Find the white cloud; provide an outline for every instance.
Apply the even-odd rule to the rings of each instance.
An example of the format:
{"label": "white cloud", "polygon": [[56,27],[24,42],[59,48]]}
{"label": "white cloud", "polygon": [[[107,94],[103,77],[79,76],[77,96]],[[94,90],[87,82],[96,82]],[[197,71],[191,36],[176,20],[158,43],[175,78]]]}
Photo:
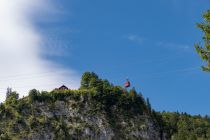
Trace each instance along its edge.
{"label": "white cloud", "polygon": [[[45,37],[45,41],[43,45],[43,46],[45,50],[43,53],[45,55],[49,56],[64,57],[69,56],[71,55],[69,51],[70,49],[71,51],[72,45],[72,40],[68,39],[69,40],[64,39],[65,35],[63,32],[62,34],[63,30],[63,29],[58,30],[60,31],[47,31],[47,33],[43,33]],[[69,33],[68,34],[69,36]]]}
{"label": "white cloud", "polygon": [[138,35],[132,34],[130,34],[123,37],[124,38],[134,43],[137,43],[139,45],[150,43],[152,43],[156,46],[163,47],[167,49],[176,49],[184,51],[188,51],[191,50],[192,47],[189,45],[185,44],[181,44],[169,42],[157,41],[159,42],[152,41],[148,42],[148,40],[143,37],[142,37]]}
{"label": "white cloud", "polygon": [[26,95],[29,89],[36,88],[42,90],[50,90],[62,84],[65,84],[73,88],[77,88],[79,84],[79,79],[77,75],[74,71],[65,69],[54,63],[43,59],[40,55],[43,50],[42,45],[45,41],[44,37],[39,33],[34,25],[35,19],[40,18],[37,16],[43,15],[43,13],[51,12],[52,6],[49,1],[37,0],[1,0],[0,3],[0,67],[0,101],[3,101],[5,98],[5,89],[9,86],[20,93],[20,96]]}
{"label": "white cloud", "polygon": [[157,42],[156,45],[159,46],[171,49],[180,49],[186,51],[190,50],[192,48],[188,45],[184,44],[179,44],[167,42]]}
{"label": "white cloud", "polygon": [[146,40],[144,38],[134,34],[130,34],[126,36],[123,37],[133,42],[140,44],[141,44]]}

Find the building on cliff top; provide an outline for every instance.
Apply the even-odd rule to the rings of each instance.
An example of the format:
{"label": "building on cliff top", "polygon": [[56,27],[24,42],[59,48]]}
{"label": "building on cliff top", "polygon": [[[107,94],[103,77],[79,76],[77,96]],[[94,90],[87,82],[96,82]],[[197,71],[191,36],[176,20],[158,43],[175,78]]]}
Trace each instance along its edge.
{"label": "building on cliff top", "polygon": [[69,90],[69,88],[67,86],[63,85],[61,87],[57,88],[54,89],[56,90]]}

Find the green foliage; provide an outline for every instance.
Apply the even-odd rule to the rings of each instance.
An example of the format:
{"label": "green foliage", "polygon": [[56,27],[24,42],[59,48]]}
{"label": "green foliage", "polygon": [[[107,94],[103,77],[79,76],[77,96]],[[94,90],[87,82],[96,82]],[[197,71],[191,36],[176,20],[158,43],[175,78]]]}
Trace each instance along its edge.
{"label": "green foliage", "polygon": [[152,108],[148,97],[146,100],[146,105],[148,109],[148,113],[151,113],[152,112]]}
{"label": "green foliage", "polygon": [[6,104],[8,105],[9,104],[13,105],[17,104],[17,101],[19,97],[19,94],[15,92],[13,92],[9,94],[6,99]]}
{"label": "green foliage", "polygon": [[[82,137],[85,139],[90,139],[91,135],[84,136],[84,128],[89,128],[92,133],[97,133],[99,136],[100,131],[93,118],[97,116],[103,116],[103,125],[112,128],[118,139],[123,139],[126,135],[134,129],[145,131],[148,129],[147,123],[149,121],[154,123],[154,126],[162,139],[165,135],[167,139],[178,140],[205,140],[210,139],[210,118],[207,116],[203,117],[199,116],[192,116],[185,113],[156,112],[152,109],[151,104],[148,98],[145,100],[141,93],[138,93],[134,88],[128,91],[121,87],[112,85],[106,80],[101,79],[94,73],[87,72],[83,76],[81,83],[81,88],[78,90],[66,90],[64,91],[54,90],[50,92],[39,92],[38,90],[34,89],[30,91],[28,96],[18,100],[18,94],[15,92],[11,93],[7,98],[5,103],[0,104],[0,119],[4,121],[0,121],[0,139],[4,140],[15,139],[32,139],[33,135],[45,132],[51,132],[55,135],[55,139],[78,139]],[[72,112],[73,116],[69,116],[61,113],[65,110],[64,107]],[[93,119],[86,122],[80,118],[84,117],[91,118]],[[140,139],[139,137],[133,136],[129,139]],[[94,125],[88,124],[94,121]],[[45,133],[39,135],[45,136]],[[135,119],[135,122],[130,121]]]}
{"label": "green foliage", "polygon": [[134,89],[136,88],[132,88],[129,92],[129,96],[134,100],[136,98],[137,94],[136,90]]}
{"label": "green foliage", "polygon": [[[95,126],[91,125],[86,122],[82,122],[80,116],[75,116],[73,117],[69,116],[65,116],[55,115],[57,111],[58,115],[61,108],[55,108],[56,104],[61,103],[65,103],[61,106],[68,106],[71,110],[75,110],[79,111],[75,114],[85,112],[84,115],[89,117],[98,116],[103,116],[107,119],[108,125],[114,128],[115,133],[121,134],[123,139],[123,132],[125,128],[122,126],[121,121],[125,121],[129,124],[130,119],[137,117],[135,116],[146,115],[147,113],[147,106],[143,97],[141,94],[137,94],[136,90],[134,88],[128,91],[119,86],[115,86],[109,83],[109,81],[101,79],[94,73],[87,72],[83,76],[81,82],[81,88],[78,90],[68,90],[62,91],[58,90],[54,90],[50,92],[40,92],[34,88],[30,91],[28,96],[18,100],[18,93],[13,93],[9,95],[5,103],[0,105],[0,119],[5,121],[0,122],[0,139],[17,139],[32,138],[34,134],[42,133],[42,130],[52,131],[55,135],[55,139],[78,139],[78,137],[83,135],[84,129],[85,127],[89,127],[93,132],[99,134],[100,130]],[[139,121],[139,128],[144,121],[142,117]],[[54,114],[50,118],[46,114],[46,112]],[[71,123],[66,124],[67,118]],[[85,138],[90,138],[90,136],[85,136]],[[119,122],[116,120],[121,120]]]}
{"label": "green foliage", "polygon": [[99,79],[97,75],[93,72],[85,72],[82,77],[81,82],[81,87],[79,88],[84,89],[89,89],[93,87],[96,87],[98,83]]}
{"label": "green foliage", "polygon": [[98,75],[93,72],[85,72],[82,77],[81,81],[81,85],[80,89],[90,89],[88,90],[92,89],[99,93],[108,93],[112,91],[113,87],[107,80],[103,80],[98,77]]}
{"label": "green foliage", "polygon": [[172,138],[172,140],[205,140],[210,139],[210,135],[208,135],[210,130],[210,119],[208,116],[204,117],[198,116],[192,116],[186,113],[181,113],[181,114],[177,112],[172,113],[168,112],[163,112],[161,113],[157,113],[162,115],[160,119],[158,121],[162,123],[160,123],[162,127],[161,128],[167,135],[168,138]]}
{"label": "green foliage", "polygon": [[31,102],[35,102],[33,101],[37,100],[39,93],[40,95],[39,91],[35,90],[37,89],[33,89],[29,91],[29,95],[28,98],[29,96],[29,101]]}
{"label": "green foliage", "polygon": [[207,66],[202,66],[203,70],[206,71],[210,72],[210,10],[208,10],[205,14],[204,12],[203,19],[204,17],[204,22],[199,24],[197,24],[198,28],[199,28],[203,31],[204,35],[203,39],[204,41],[203,48],[201,45],[197,44],[195,46],[196,50],[202,59],[207,62]]}

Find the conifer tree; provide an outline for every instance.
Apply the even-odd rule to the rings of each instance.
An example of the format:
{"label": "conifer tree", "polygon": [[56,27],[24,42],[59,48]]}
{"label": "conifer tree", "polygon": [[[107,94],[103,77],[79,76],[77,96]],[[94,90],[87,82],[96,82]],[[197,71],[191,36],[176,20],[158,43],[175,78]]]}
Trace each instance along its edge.
{"label": "conifer tree", "polygon": [[206,66],[202,66],[203,70],[209,72],[210,72],[210,10],[207,11],[207,12],[203,14],[204,22],[202,23],[197,24],[198,28],[200,28],[203,32],[204,33],[203,40],[204,40],[203,47],[201,46],[203,45],[197,44],[195,46],[197,51],[200,56],[203,60],[207,62],[207,65]]}
{"label": "conifer tree", "polygon": [[146,99],[146,103],[149,113],[153,112],[152,111],[152,109],[149,98]]}

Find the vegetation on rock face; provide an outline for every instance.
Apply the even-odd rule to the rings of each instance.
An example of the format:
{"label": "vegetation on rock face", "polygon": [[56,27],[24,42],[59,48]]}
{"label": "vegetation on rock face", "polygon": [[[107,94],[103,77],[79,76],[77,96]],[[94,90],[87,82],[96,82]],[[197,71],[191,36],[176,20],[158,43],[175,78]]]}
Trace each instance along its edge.
{"label": "vegetation on rock face", "polygon": [[164,112],[160,113],[161,112],[157,113],[160,118],[159,117],[159,122],[163,122],[161,124],[161,128],[165,133],[166,134],[168,139],[177,140],[209,140],[210,138],[210,118],[207,116],[203,117],[199,115],[197,115],[193,116],[186,113],[170,112]]}
{"label": "vegetation on rock face", "polygon": [[[0,105],[0,140],[13,139],[118,139],[160,139],[159,133],[155,131],[160,129],[156,124],[154,119],[150,115],[152,110],[149,110],[145,101],[141,94],[138,94],[134,88],[128,91],[119,86],[115,86],[111,84],[106,80],[102,80],[94,73],[86,72],[82,77],[80,90],[56,90],[49,92],[40,92],[35,89],[31,90],[28,96],[18,100],[18,94],[14,92],[9,95],[4,103]],[[151,132],[151,136],[147,134]]]}
{"label": "vegetation on rock face", "polygon": [[18,94],[14,92],[9,95],[4,103],[0,105],[0,140],[31,139],[37,140],[44,139],[98,139],[131,139],[154,140],[163,140],[167,139],[178,140],[205,140],[210,139],[210,121],[209,117],[193,116],[183,113],[155,112],[152,108],[149,99],[145,100],[141,94],[136,92],[134,88],[128,91],[119,86],[114,86],[106,80],[102,80],[94,73],[86,72],[82,77],[80,90],[56,90],[49,92],[40,92],[34,89],[30,91],[28,96],[18,100]]}
{"label": "vegetation on rock face", "polygon": [[210,72],[210,10],[208,10],[205,14],[204,12],[203,19],[204,17],[204,22],[197,25],[199,29],[200,28],[203,31],[204,35],[203,39],[204,41],[204,47],[202,47],[198,44],[195,45],[197,46],[195,46],[198,53],[201,57],[203,60],[207,62],[207,66],[204,66],[202,67],[204,71],[206,71]]}

